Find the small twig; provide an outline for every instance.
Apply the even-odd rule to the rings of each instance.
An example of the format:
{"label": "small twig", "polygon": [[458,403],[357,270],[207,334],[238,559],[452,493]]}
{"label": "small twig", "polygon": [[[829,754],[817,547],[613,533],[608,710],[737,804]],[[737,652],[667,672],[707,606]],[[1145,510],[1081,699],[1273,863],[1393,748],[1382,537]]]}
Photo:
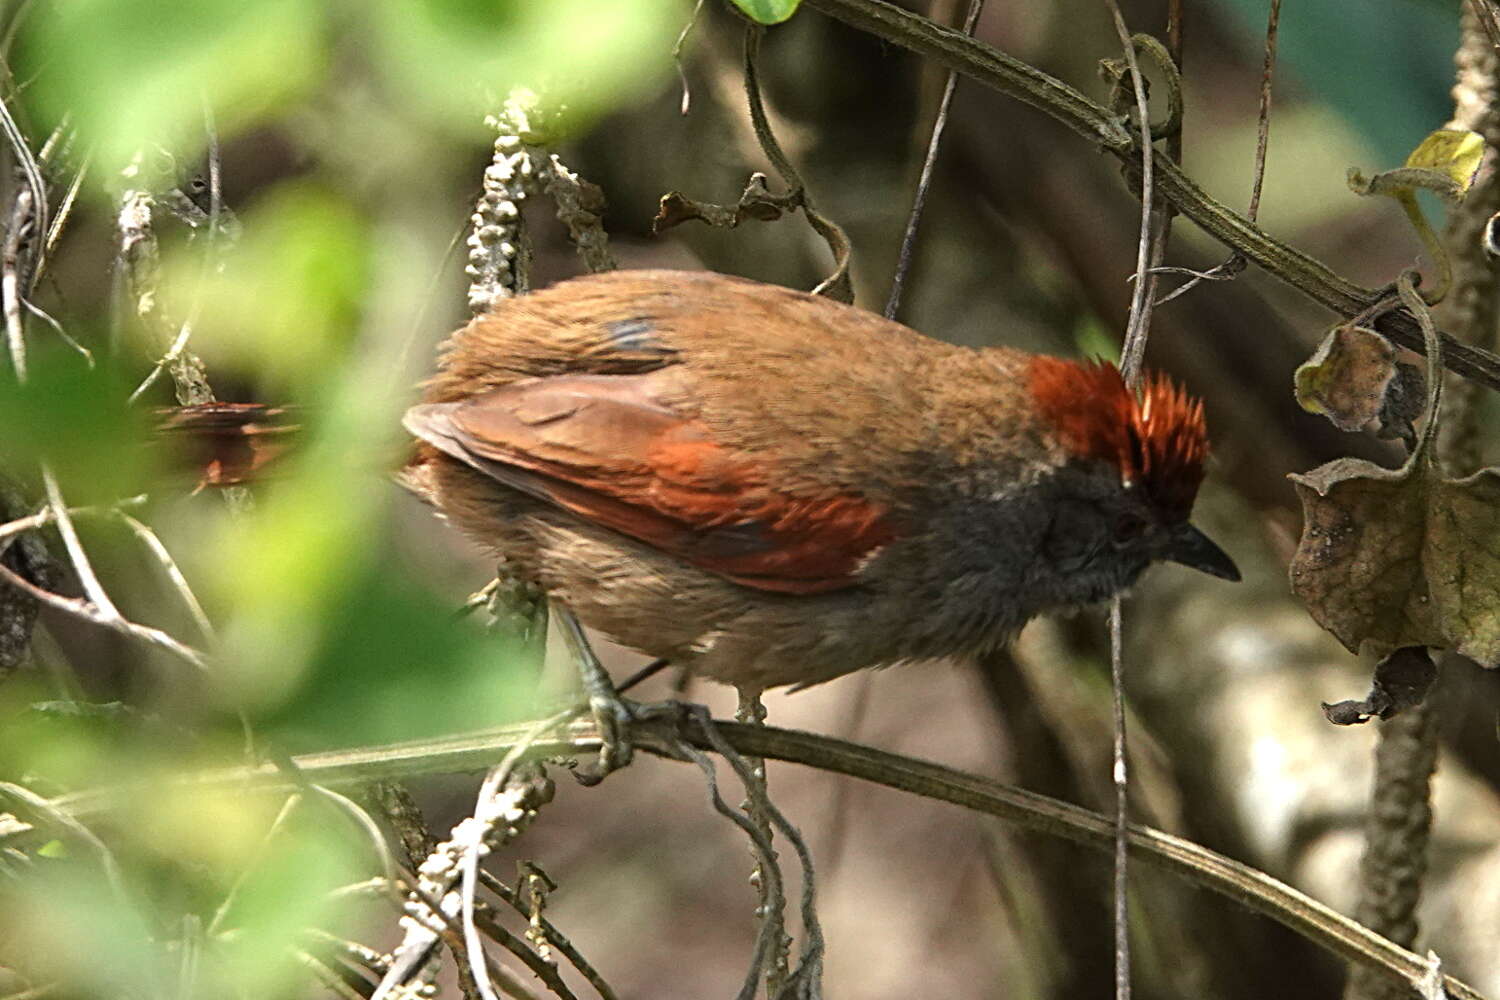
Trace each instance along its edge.
{"label": "small twig", "polygon": [[[749,878],[757,893],[758,901],[756,916],[759,927],[758,941],[768,941],[764,973],[767,997],[779,997],[789,973],[789,938],[785,932],[785,902],[784,889],[767,808],[769,801],[765,760],[750,757],[741,776],[746,788],[747,800],[740,806],[761,835],[754,846],[756,862]],[[766,716],[758,689],[738,688],[738,704],[735,717],[738,722],[753,725],[762,725]],[[712,723],[704,720],[705,733],[711,733]]]}
{"label": "small twig", "polygon": [[216,639],[215,629],[180,568],[156,533],[149,527],[134,517],[116,508],[112,510],[112,514],[126,524],[153,554],[189,612],[204,638],[211,643]]}
{"label": "small twig", "polygon": [[539,924],[549,944],[564,956],[593,988],[602,1000],[618,1000],[617,994],[565,935],[543,916],[533,910],[527,901],[498,878],[480,868],[479,877],[484,886],[514,908],[529,921]]}
{"label": "small twig", "polygon": [[43,819],[65,830],[85,843],[96,853],[108,884],[119,900],[128,902],[129,896],[119,864],[106,844],[76,817],[59,808],[51,801],[18,784],[10,782],[0,782],[0,795],[7,795],[21,802]]}
{"label": "small twig", "polygon": [[852,302],[853,293],[848,272],[851,252],[849,241],[842,228],[817,210],[798,171],[782,149],[771,128],[764,105],[758,78],[757,61],[764,28],[755,22],[747,25],[744,47],[744,68],[745,90],[753,129],[764,153],[798,203],[812,228],[824,239],[835,259],[835,270],[812,290],[816,294],[822,294],[843,302]]}
{"label": "small twig", "polygon": [[57,528],[86,597],[107,618],[123,619],[94,572],[80,540],[54,474],[45,465],[42,471],[45,492],[49,506],[53,513]]}
{"label": "small twig", "polygon": [[84,599],[65,597],[39,587],[4,565],[0,563],[0,579],[23,590],[34,598],[63,612],[91,623],[147,642],[172,653],[200,670],[207,671],[207,662],[202,652],[184,644],[161,630],[132,622],[118,615],[110,616],[103,613],[92,603]]}
{"label": "small twig", "polygon": [[[0,99],[0,126],[3,130],[30,189],[35,220],[33,232],[45,235],[49,230],[49,214],[45,183],[39,164],[14,118],[6,101]],[[26,281],[23,293],[30,287],[30,281]]]}
{"label": "small twig", "polygon": [[1500,51],[1500,12],[1497,8],[1494,0],[1470,0],[1470,6],[1477,22],[1491,45],[1495,50]]}
{"label": "small twig", "polygon": [[1111,659],[1113,784],[1115,791],[1113,890],[1113,916],[1115,959],[1115,996],[1121,1000],[1128,1000],[1131,994],[1128,922],[1128,778],[1125,734],[1122,599],[1118,595],[1111,601],[1109,621]]}
{"label": "small twig", "polygon": [[[798,998],[820,1000],[824,942],[816,907],[816,876],[810,852],[802,835],[766,794],[763,758],[742,755],[725,740],[706,710],[698,709],[696,716],[711,747],[731,765],[754,802],[753,807],[792,844],[802,868],[802,887],[800,910],[805,938],[798,967],[791,974],[788,984]],[[770,859],[784,888],[773,850]],[[770,832],[766,830],[766,846],[770,847]],[[764,726],[762,718],[755,726]]]}
{"label": "small twig", "polygon": [[76,172],[66,191],[47,234],[43,250],[36,264],[35,281],[41,278],[70,217],[79,192],[89,170],[89,161],[87,156]]}
{"label": "small twig", "polygon": [[[957,72],[950,69],[947,74],[943,92],[933,126],[916,191],[901,242],[891,288],[884,314],[887,319],[896,320],[904,285],[911,264],[917,231],[927,198],[935,164],[958,80]],[[984,0],[970,0],[963,28],[965,35],[972,35],[984,5]]]}
{"label": "small twig", "polygon": [[231,884],[209,922],[205,932],[211,938],[219,933],[238,899],[244,885],[260,863],[268,855],[270,845],[284,827],[302,800],[301,792],[288,796],[244,867]]}
{"label": "small twig", "polygon": [[[1156,278],[1151,272],[1154,248],[1154,158],[1148,99],[1132,39],[1117,0],[1106,0],[1123,48],[1139,118],[1141,165],[1141,220],[1135,272],[1139,277],[1133,288],[1127,328],[1121,350],[1120,371],[1127,385],[1134,390],[1140,383],[1153,306]],[[1114,833],[1114,916],[1115,1000],[1129,1000],[1131,993],[1131,971],[1128,914],[1128,780],[1125,725],[1121,598],[1117,595],[1111,603],[1110,618],[1112,703],[1113,707],[1113,778],[1116,802]],[[1165,233],[1165,213],[1160,228]]]}
{"label": "small twig", "polygon": [[704,0],[696,0],[694,8],[688,20],[679,34],[673,48],[673,59],[679,78],[682,94],[680,105],[680,114],[685,117],[689,114],[691,99],[690,87],[683,60],[684,46],[691,31],[696,24],[704,4]]}
{"label": "small twig", "polygon": [[1275,67],[1281,0],[1271,0],[1264,49],[1264,54],[1259,96],[1256,151],[1252,190],[1246,217],[1252,223],[1257,221],[1263,184],[1269,135],[1272,88]]}
{"label": "small twig", "polygon": [[26,234],[34,222],[33,197],[28,189],[16,194],[0,258],[4,273],[0,275],[0,296],[3,300],[3,309],[10,360],[17,383],[25,384],[28,376],[25,334],[21,306],[25,298],[22,276],[21,250]]}
{"label": "small twig", "polygon": [[365,994],[351,984],[332,967],[313,955],[298,948],[294,953],[298,961],[320,981],[322,985],[341,1000],[366,1000]]}
{"label": "small twig", "polygon": [[1120,370],[1127,384],[1133,389],[1139,382],[1151,317],[1154,282],[1149,273],[1152,253],[1152,218],[1154,191],[1154,160],[1148,101],[1144,82],[1135,53],[1135,44],[1124,21],[1117,0],[1105,0],[1124,48],[1124,59],[1131,77],[1140,127],[1141,193],[1142,210],[1135,273],[1146,277],[1134,284],[1127,328],[1121,350]]}
{"label": "small twig", "polygon": [[76,339],[69,334],[55,318],[30,301],[23,299],[21,303],[28,312],[45,322],[59,337],[63,342],[83,357],[88,368],[92,369],[96,365],[93,353]]}
{"label": "small twig", "polygon": [[157,380],[167,368],[176,362],[186,348],[192,331],[191,321],[185,321],[180,325],[178,333],[166,352],[158,358],[149,372],[127,399],[127,405],[135,403]]}

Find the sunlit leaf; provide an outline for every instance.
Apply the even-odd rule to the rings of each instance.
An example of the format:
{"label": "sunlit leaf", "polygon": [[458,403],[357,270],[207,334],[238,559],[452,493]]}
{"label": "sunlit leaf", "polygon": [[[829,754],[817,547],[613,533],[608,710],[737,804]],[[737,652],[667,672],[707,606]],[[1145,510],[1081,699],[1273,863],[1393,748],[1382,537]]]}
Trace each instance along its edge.
{"label": "sunlit leaf", "polygon": [[1469,188],[1483,155],[1484,141],[1477,133],[1459,130],[1439,130],[1430,134],[1410,155],[1403,167],[1366,176],[1356,168],[1350,168],[1348,180],[1351,189],[1362,195],[1384,195],[1400,199],[1408,197],[1418,188],[1432,191],[1451,203],[1460,200]]}

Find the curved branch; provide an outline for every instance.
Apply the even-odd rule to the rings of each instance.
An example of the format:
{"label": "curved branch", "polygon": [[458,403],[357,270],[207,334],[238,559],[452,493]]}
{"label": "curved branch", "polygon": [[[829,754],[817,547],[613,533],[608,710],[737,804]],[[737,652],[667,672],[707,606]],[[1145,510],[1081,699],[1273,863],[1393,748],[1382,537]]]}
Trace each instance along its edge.
{"label": "curved branch", "polygon": [[[1099,850],[1112,849],[1112,820],[1090,810],[945,766],[814,734],[760,725],[717,722],[723,741],[743,754],[792,762],[857,778],[995,816],[1039,832],[1059,836]],[[1269,875],[1193,843],[1148,827],[1130,826],[1130,848],[1140,859],[1272,918],[1345,960],[1384,970],[1392,978],[1414,983],[1429,971],[1425,960]],[[478,734],[372,748],[304,755],[293,760],[302,779],[324,785],[486,769],[502,759],[536,729],[533,721]],[[631,740],[637,748],[678,760],[673,748],[680,740],[705,750],[713,749],[698,726],[678,726],[679,713],[672,706],[632,725]],[[226,787],[284,791],[296,787],[274,764],[209,772],[181,779],[196,788]],[[602,742],[591,721],[580,719],[532,743],[528,754],[539,758],[597,751]],[[141,790],[122,785],[69,794],[49,801],[54,810],[78,818],[125,805]],[[1453,1000],[1484,1000],[1478,991],[1449,975],[1444,984]]]}
{"label": "curved branch", "polygon": [[[806,0],[806,4],[832,17],[916,53],[1038,109],[1110,152],[1130,168],[1140,161],[1138,142],[1125,127],[1122,119],[1068,85],[976,39],[880,0]],[[1390,293],[1388,289],[1372,290],[1345,279],[1314,258],[1274,238],[1209,195],[1166,157],[1156,164],[1155,192],[1207,233],[1320,304],[1347,318],[1365,311]],[[1500,392],[1500,357],[1442,335],[1445,366],[1455,373]],[[1399,310],[1386,313],[1376,326],[1391,339],[1414,351],[1424,351],[1420,329],[1409,313]]]}

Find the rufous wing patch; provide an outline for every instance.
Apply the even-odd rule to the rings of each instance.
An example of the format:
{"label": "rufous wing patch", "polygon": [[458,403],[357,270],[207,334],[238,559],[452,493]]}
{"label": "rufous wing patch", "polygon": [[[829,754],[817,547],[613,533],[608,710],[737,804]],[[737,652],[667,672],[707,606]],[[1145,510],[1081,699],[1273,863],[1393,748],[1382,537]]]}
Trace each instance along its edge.
{"label": "rufous wing patch", "polygon": [[786,594],[822,593],[854,585],[865,560],[896,536],[886,509],[860,497],[834,491],[810,497],[777,491],[770,471],[729,453],[699,422],[681,417],[659,401],[651,375],[545,377],[506,385],[466,401],[413,407],[405,421],[408,430],[434,447],[507,485],[747,587]]}

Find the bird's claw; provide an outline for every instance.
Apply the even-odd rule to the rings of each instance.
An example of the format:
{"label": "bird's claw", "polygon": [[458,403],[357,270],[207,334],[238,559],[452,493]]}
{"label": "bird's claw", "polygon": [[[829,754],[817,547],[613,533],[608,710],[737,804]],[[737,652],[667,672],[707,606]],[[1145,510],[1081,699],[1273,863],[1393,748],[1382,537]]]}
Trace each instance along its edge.
{"label": "bird's claw", "polygon": [[637,716],[632,703],[610,691],[592,693],[588,699],[589,711],[598,730],[601,743],[597,761],[592,764],[582,765],[573,771],[576,779],[585,786],[597,785],[609,774],[630,764],[633,758],[633,746],[630,740],[629,728]]}

